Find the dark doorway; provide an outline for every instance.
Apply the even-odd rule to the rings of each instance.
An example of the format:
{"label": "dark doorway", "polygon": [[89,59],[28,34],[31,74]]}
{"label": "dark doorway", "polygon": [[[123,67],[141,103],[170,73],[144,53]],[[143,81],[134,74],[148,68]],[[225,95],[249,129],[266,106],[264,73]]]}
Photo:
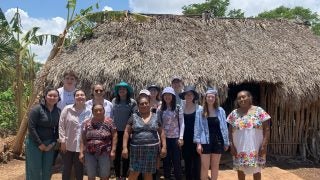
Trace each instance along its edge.
{"label": "dark doorway", "polygon": [[253,98],[253,104],[255,105],[259,105],[260,103],[260,87],[258,83],[243,83],[238,85],[234,84],[229,84],[228,87],[229,88],[228,92],[228,96],[226,100],[222,105],[227,115],[235,108],[235,102],[238,91],[239,92],[243,90],[247,90],[248,91],[252,94]]}

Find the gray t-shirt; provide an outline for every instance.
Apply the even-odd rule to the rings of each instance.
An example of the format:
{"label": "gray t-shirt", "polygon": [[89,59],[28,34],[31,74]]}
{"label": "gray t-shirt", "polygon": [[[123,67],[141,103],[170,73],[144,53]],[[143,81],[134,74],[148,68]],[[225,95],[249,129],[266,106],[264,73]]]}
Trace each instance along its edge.
{"label": "gray t-shirt", "polygon": [[129,118],[132,114],[133,113],[137,111],[137,104],[135,100],[133,99],[130,100],[130,104],[126,101],[121,101],[118,103],[116,103],[116,99],[114,98],[112,101],[112,102],[113,107],[111,115],[112,114],[111,118],[112,118],[117,128],[117,131],[124,131]]}
{"label": "gray t-shirt", "polygon": [[158,116],[154,113],[152,113],[152,115],[149,121],[150,122],[145,123],[138,113],[134,113],[130,118],[128,122],[128,123],[132,128],[132,134],[131,145],[154,145],[159,144],[158,128],[162,126],[161,125],[160,120],[158,120]]}

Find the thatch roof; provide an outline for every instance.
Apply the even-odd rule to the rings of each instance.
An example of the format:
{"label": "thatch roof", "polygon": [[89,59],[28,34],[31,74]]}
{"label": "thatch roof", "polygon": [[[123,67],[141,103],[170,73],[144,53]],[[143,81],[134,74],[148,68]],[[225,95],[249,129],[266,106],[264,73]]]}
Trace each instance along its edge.
{"label": "thatch roof", "polygon": [[146,19],[138,21],[134,18],[128,18],[118,21],[108,21],[95,27],[93,38],[79,42],[77,46],[63,51],[52,63],[48,81],[57,86],[61,80],[61,75],[68,69],[72,69],[78,72],[81,80],[80,87],[88,88],[92,83],[103,82],[108,87],[112,87],[121,80],[129,82],[137,90],[144,88],[147,84],[154,83],[164,86],[168,86],[173,75],[181,75],[184,79],[186,84],[196,84],[201,87],[211,84],[217,86],[226,95],[228,83],[239,84],[245,82],[251,82],[269,84],[273,84],[279,95],[280,100],[295,102],[311,102],[320,96],[320,38],[315,36],[308,27],[284,20],[244,19],[214,19],[208,23],[203,21],[198,17],[192,17],[169,15],[153,15]]}

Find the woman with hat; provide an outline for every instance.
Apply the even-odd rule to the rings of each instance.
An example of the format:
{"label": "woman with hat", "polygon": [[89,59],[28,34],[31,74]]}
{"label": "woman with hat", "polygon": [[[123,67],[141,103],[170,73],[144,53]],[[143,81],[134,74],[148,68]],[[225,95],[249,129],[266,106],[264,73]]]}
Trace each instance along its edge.
{"label": "woman with hat", "polygon": [[176,105],[176,98],[174,89],[171,87],[166,87],[162,93],[162,103],[159,112],[159,118],[163,125],[166,137],[167,152],[168,152],[167,156],[165,157],[163,162],[164,172],[164,176],[166,179],[170,179],[171,170],[171,166],[173,163],[174,171],[174,175],[176,180],[182,180],[181,165],[181,160],[180,156],[181,152],[180,149],[183,145],[184,125],[184,121],[183,112],[180,107]]}
{"label": "woman with hat", "polygon": [[[132,93],[133,95],[133,90],[131,86],[127,83],[123,81],[120,82],[120,83],[116,85],[114,89],[115,97],[112,101],[113,108],[112,111],[112,119],[113,119],[117,129],[118,138],[116,152],[116,156],[114,162],[115,173],[117,178],[117,179],[122,178],[126,178],[127,176],[129,165],[129,159],[123,159],[121,158],[123,139],[124,131],[128,120],[133,113],[137,111],[137,104],[135,100],[131,98]],[[122,167],[121,165],[122,162]]]}
{"label": "woman with hat", "polygon": [[196,150],[196,145],[193,141],[194,133],[194,129],[196,113],[197,111],[198,113],[201,107],[197,103],[198,98],[199,100],[199,94],[196,92],[195,87],[191,86],[187,86],[183,92],[179,94],[180,98],[185,101],[184,110],[183,108],[184,114],[184,119],[185,127],[183,139],[184,140],[184,144],[182,148],[182,154],[184,159],[185,165],[185,170],[186,180],[199,180],[200,178],[200,157]]}
{"label": "woman with hat", "polygon": [[209,167],[211,167],[211,180],[217,180],[218,176],[219,165],[221,154],[228,149],[229,144],[228,135],[228,131],[225,112],[223,108],[219,106],[219,100],[218,93],[216,89],[209,88],[206,92],[204,98],[203,107],[196,115],[196,119],[194,133],[194,142],[197,143],[197,151],[200,155],[201,159],[201,180],[207,180]]}
{"label": "woman with hat", "polygon": [[160,96],[160,87],[156,85],[151,85],[147,88],[150,92],[150,99],[151,111],[155,113],[160,106],[161,105]]}

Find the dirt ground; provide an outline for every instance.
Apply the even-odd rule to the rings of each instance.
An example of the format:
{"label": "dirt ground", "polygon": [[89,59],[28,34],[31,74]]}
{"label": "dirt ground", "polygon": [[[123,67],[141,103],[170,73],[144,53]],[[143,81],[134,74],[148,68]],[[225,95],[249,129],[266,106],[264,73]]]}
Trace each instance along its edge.
{"label": "dirt ground", "polygon": [[[288,160],[280,162],[276,162],[273,159],[262,172],[262,180],[298,180],[302,179],[309,180],[316,180],[320,178],[320,166],[312,163],[308,161],[302,161]],[[0,170],[1,180],[21,180],[25,179],[25,160],[18,160],[14,159],[7,164],[0,164]],[[225,165],[221,165],[219,173],[219,180],[230,180],[237,179],[236,172],[232,170],[229,163]],[[61,173],[55,173],[52,177],[53,180],[61,180]],[[252,179],[252,176],[246,179]],[[87,179],[86,177],[83,179]]]}

